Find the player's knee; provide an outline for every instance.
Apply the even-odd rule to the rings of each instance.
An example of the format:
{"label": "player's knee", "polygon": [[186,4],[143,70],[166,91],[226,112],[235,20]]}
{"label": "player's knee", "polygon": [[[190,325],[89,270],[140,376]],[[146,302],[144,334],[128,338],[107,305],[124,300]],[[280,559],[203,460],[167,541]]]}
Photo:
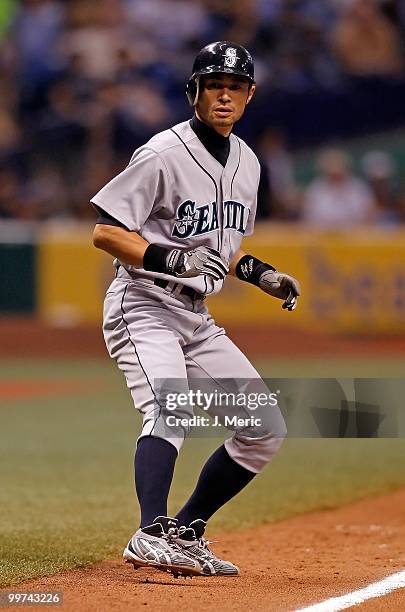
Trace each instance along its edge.
{"label": "player's knee", "polygon": [[154,437],[162,439],[171,444],[177,451],[178,454],[184,442],[184,438],[178,437],[165,437],[158,435],[150,434],[143,430],[141,434],[138,438],[137,443],[144,437],[149,437],[152,435]]}
{"label": "player's knee", "polygon": [[184,418],[184,422],[172,422],[167,420],[165,415],[147,414],[149,415],[144,415],[141,437],[146,436],[154,436],[165,440],[172,444],[177,449],[178,453],[183,444],[184,440],[190,432],[189,419]]}
{"label": "player's knee", "polygon": [[225,442],[225,447],[231,457],[238,463],[250,471],[257,473],[261,472],[264,468],[272,459],[279,450],[286,436],[287,432],[284,420],[279,422],[276,432],[269,432],[257,437],[246,437],[240,434],[236,434]]}

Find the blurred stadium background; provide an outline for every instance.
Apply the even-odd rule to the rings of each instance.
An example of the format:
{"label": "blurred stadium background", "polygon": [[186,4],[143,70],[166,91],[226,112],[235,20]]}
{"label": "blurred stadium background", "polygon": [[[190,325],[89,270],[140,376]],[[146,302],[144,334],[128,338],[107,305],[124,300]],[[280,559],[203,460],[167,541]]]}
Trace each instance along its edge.
{"label": "blurred stadium background", "polygon": [[[1,503],[8,511],[1,524],[8,537],[0,583],[4,584],[117,554],[133,523],[132,472],[129,459],[136,435],[134,411],[122,381],[104,349],[100,326],[104,291],[113,275],[111,258],[93,249],[91,236],[96,216],[88,200],[109,179],[126,166],[133,151],[156,132],[191,116],[183,91],[195,53],[208,42],[227,38],[247,46],[255,57],[258,91],[237,131],[259,155],[262,167],[256,231],[247,249],[302,280],[303,294],[298,310],[292,316],[255,289],[228,279],[223,292],[209,302],[212,313],[266,376],[405,377],[405,3],[400,0],[156,0],[0,0],[0,301]],[[403,483],[403,440],[343,441],[292,442],[273,470],[266,472],[243,504],[230,504],[215,520],[223,525],[249,524],[319,507],[327,507]],[[177,504],[189,488],[212,440],[185,451],[171,502]]]}
{"label": "blurred stadium background", "polygon": [[[88,200],[100,187],[126,165],[133,151],[157,131],[190,116],[183,90],[196,51],[208,41],[227,38],[248,46],[255,58],[258,86],[257,96],[237,131],[258,153],[262,166],[257,232],[251,246],[280,268],[288,269],[302,280],[305,289],[300,312],[289,318],[254,292],[229,283],[224,295],[211,302],[220,322],[268,328],[274,324],[337,333],[397,334],[405,332],[405,255],[404,251],[405,195],[404,173],[405,159],[405,7],[399,0],[271,0],[242,0],[236,4],[221,0],[106,0],[100,4],[85,0],[2,0],[0,17],[0,264],[3,276],[0,311],[3,315],[28,315],[50,325],[67,326],[99,323],[103,291],[113,272],[109,260],[92,249],[90,236],[95,214]],[[10,343],[3,343],[3,353],[12,350]],[[244,307],[234,309],[235,300]]]}

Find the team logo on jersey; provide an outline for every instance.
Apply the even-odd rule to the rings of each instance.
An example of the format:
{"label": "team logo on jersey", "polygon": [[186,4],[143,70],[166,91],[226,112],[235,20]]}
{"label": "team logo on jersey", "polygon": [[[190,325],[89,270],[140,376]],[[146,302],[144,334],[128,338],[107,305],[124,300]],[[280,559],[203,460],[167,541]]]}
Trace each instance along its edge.
{"label": "team logo on jersey", "polygon": [[[216,202],[211,202],[202,206],[197,207],[195,201],[187,200],[178,205],[176,216],[176,220],[172,232],[172,236],[183,239],[208,233],[219,229],[218,216]],[[230,229],[245,234],[247,221],[249,214],[249,208],[238,201],[228,200],[223,202],[224,229]]]}
{"label": "team logo on jersey", "polygon": [[240,58],[236,55],[237,51],[236,49],[232,47],[228,47],[226,50],[224,55],[225,59],[225,66],[232,68],[236,65],[236,61]]}

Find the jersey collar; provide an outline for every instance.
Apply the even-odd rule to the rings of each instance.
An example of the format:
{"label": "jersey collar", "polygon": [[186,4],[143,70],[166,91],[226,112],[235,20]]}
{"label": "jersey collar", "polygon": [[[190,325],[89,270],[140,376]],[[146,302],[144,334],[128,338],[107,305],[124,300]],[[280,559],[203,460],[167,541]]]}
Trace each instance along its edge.
{"label": "jersey collar", "polygon": [[189,121],[190,126],[209,153],[225,168],[229,155],[230,149],[230,141],[229,136],[227,137],[221,135],[214,129],[201,121],[194,115],[190,122]]}

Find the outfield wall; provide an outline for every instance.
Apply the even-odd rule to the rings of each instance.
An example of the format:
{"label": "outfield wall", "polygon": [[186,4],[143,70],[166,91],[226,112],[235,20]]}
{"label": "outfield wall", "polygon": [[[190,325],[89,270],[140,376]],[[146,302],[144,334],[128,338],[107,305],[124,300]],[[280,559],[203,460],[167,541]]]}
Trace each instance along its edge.
{"label": "outfield wall", "polygon": [[[246,239],[244,246],[248,251],[269,262],[279,269],[293,274],[301,281],[303,293],[299,308],[292,314],[282,311],[278,300],[268,298],[255,288],[229,277],[221,294],[208,300],[211,311],[220,324],[264,325],[268,328],[273,324],[295,326],[311,330],[344,333],[405,333],[405,231],[375,231],[365,230],[348,233],[320,233],[294,226],[259,224],[254,236]],[[65,325],[100,322],[103,294],[113,276],[114,271],[110,257],[96,250],[91,243],[92,226],[73,224],[61,227],[49,225],[32,228],[16,241],[15,234],[1,230],[0,235],[0,264],[5,280],[0,296],[0,313],[32,313],[49,322]]]}

